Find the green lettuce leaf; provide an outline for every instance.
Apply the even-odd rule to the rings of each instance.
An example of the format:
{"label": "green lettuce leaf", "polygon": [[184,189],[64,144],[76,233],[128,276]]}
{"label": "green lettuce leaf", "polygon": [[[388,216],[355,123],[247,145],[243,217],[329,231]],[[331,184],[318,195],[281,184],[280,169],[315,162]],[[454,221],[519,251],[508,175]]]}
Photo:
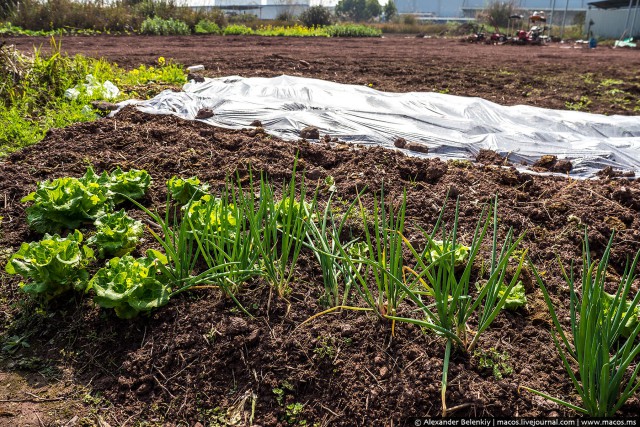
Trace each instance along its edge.
{"label": "green lettuce leaf", "polygon": [[108,261],[105,267],[100,269],[89,282],[89,289],[93,289],[95,293],[94,302],[104,308],[114,308],[117,316],[121,318],[128,319],[135,317],[141,312],[146,312],[165,305],[169,302],[171,290],[163,276],[159,274],[157,265],[161,261],[152,254],[148,254],[148,256],[136,259],[129,255],[114,258]]}
{"label": "green lettuce leaf", "polygon": [[[431,260],[435,260],[442,256],[446,253],[451,251],[451,242],[447,242],[446,247],[444,242],[439,240],[432,240],[431,243],[430,254]],[[454,251],[454,266],[464,265],[469,256],[470,247],[457,243],[456,243]]]}
{"label": "green lettuce leaf", "polygon": [[201,185],[201,181],[195,176],[187,179],[179,178],[173,175],[167,182],[167,188],[173,200],[182,205],[186,204],[192,200],[197,200],[209,192],[209,185],[205,183]]}
{"label": "green lettuce leaf", "polygon": [[224,204],[222,200],[207,194],[203,196],[198,200],[187,205],[184,209],[186,210],[184,219],[190,224],[189,229],[190,232],[200,234],[205,233],[215,233],[230,236],[235,229],[237,222],[239,213],[233,204]]}
{"label": "green lettuce leaf", "polygon": [[[640,310],[637,305],[633,309],[633,315],[630,316],[626,323],[622,326],[621,335],[628,338],[637,326],[640,321]],[[615,300],[615,295],[603,292],[604,299],[603,300],[604,310],[606,314]],[[632,301],[625,300],[624,305],[623,312],[621,315],[621,320],[624,319],[631,308]]]}
{"label": "green lettuce leaf", "polygon": [[95,221],[96,233],[87,240],[87,244],[96,246],[98,250],[98,257],[103,258],[110,256],[122,256],[134,250],[140,238],[143,234],[143,225],[141,221],[137,221],[127,215],[124,209],[114,213],[108,213],[100,217]]}
{"label": "green lettuce leaf", "polygon": [[126,172],[124,172],[118,167],[109,175],[108,196],[112,198],[115,204],[118,204],[126,200],[125,196],[135,200],[143,197],[151,183],[151,178],[147,171],[132,169]]}
{"label": "green lettuce leaf", "polygon": [[[518,281],[512,289],[506,299],[505,303],[504,308],[508,310],[515,310],[521,307],[526,306],[527,302],[524,285],[523,285],[522,281]],[[498,291],[498,298],[502,298],[508,288],[506,284],[502,284]]]}
{"label": "green lettuce leaf", "polygon": [[[527,303],[527,297],[526,299],[525,289],[522,281],[518,281],[511,290],[505,301],[505,305],[502,308],[513,311],[521,307],[525,307]],[[507,284],[502,283],[499,288],[496,302],[500,300],[504,295],[508,288]],[[484,286],[484,284],[477,282],[476,287],[478,291],[481,291]]]}
{"label": "green lettuce leaf", "polygon": [[114,205],[124,201],[126,196],[134,199],[143,196],[151,181],[149,174],[143,170],[131,170],[127,172],[123,172],[118,168],[110,174],[104,173],[98,176],[90,166],[83,177],[79,178],[66,177],[38,183],[36,191],[23,198],[21,202],[34,202],[31,206],[26,209],[28,223],[33,230],[42,233],[59,233],[65,229],[74,229],[79,227],[85,222],[91,222],[104,214],[113,210]]}
{"label": "green lettuce leaf", "polygon": [[[292,218],[292,221],[295,222],[297,216],[302,214],[302,220],[305,221],[309,219],[308,214],[313,211],[310,202],[303,201],[302,203],[294,199],[292,200],[288,197],[286,197],[281,200],[276,202],[274,207],[277,220],[279,224],[284,223],[291,214]],[[316,217],[315,213],[311,213],[311,220],[315,221]]]}
{"label": "green lettuce leaf", "polygon": [[86,268],[90,261],[94,259],[94,253],[87,245],[81,245],[84,236],[77,230],[64,239],[57,235],[51,236],[47,234],[40,242],[23,243],[18,251],[10,259],[5,268],[6,272],[10,274],[19,274],[30,281],[20,283],[20,288],[27,293],[44,296],[45,298],[50,299],[72,289],[82,290],[85,286],[88,275]]}
{"label": "green lettuce leaf", "polygon": [[21,202],[34,201],[33,205],[26,209],[27,221],[32,229],[40,233],[53,232],[59,232],[63,229],[76,229],[84,222],[91,221],[112,208],[100,185],[87,186],[80,180],[73,178],[60,178],[52,181],[39,182],[36,191],[23,198]]}

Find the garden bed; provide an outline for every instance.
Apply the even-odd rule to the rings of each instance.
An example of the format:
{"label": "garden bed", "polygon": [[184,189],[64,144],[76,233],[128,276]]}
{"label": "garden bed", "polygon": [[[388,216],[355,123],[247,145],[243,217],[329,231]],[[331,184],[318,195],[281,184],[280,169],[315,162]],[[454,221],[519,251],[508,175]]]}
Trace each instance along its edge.
{"label": "garden bed", "polygon": [[[5,359],[5,369],[21,360],[33,360],[37,372],[49,367],[49,381],[66,379],[93,397],[93,409],[114,426],[128,420],[192,424],[241,415],[248,417],[255,401],[255,424],[266,425],[285,424],[288,418],[335,425],[397,423],[410,416],[439,414],[443,340],[414,326],[399,324],[392,338],[390,326],[371,315],[348,312],[323,316],[301,327],[302,321],[319,312],[322,283],[317,264],[308,251],[303,251],[288,300],[269,296],[270,289],[262,279],[253,279],[237,297],[255,318],[248,318],[215,290],[199,290],[180,295],[163,308],[133,321],[122,320],[92,305],[86,297],[60,302],[56,309],[40,315],[32,304],[14,304],[24,298],[17,290],[17,278],[2,273],[3,321],[10,325],[11,334],[26,335],[30,346]],[[556,258],[566,263],[581,259],[581,223],[588,226],[593,251],[601,253],[614,226],[621,229],[616,239],[612,274],[621,274],[625,258],[639,248],[640,206],[637,202],[640,187],[636,181],[616,180],[572,181],[556,177],[532,177],[498,165],[412,159],[396,152],[339,145],[281,142],[257,130],[229,131],[171,117],[147,115],[130,108],[112,118],[52,131],[42,143],[12,154],[1,165],[0,192],[5,195],[2,248],[15,250],[21,242],[40,238],[28,229],[21,198],[34,189],[36,181],[64,176],[81,176],[90,162],[98,170],[145,168],[155,180],[143,204],[162,209],[166,191],[163,184],[171,175],[197,176],[219,190],[227,176],[237,173],[246,179],[248,169],[264,172],[275,184],[289,180],[297,152],[300,173],[305,172],[309,186],[333,176],[339,198],[350,202],[361,188],[379,189],[384,181],[387,196],[396,200],[407,189],[407,222],[430,229],[448,193],[461,196],[461,237],[468,239],[482,208],[497,192],[501,226],[512,226],[517,234],[527,231],[522,245],[545,276],[557,305],[562,307],[567,297]],[[491,372],[478,366],[479,358],[454,353],[449,374],[448,406],[464,405],[454,415],[480,416],[499,415],[542,416],[572,415],[570,411],[520,390],[523,384],[572,401],[571,388],[548,332],[550,319],[539,288],[527,282],[528,308],[501,314],[481,340],[478,348],[508,355],[513,372],[498,380]],[[636,397],[624,407],[623,414],[637,414],[640,404]],[[66,422],[74,412],[68,409],[55,419]],[[19,390],[1,398],[21,398]],[[8,413],[19,413],[19,407],[7,405]],[[133,216],[145,217],[130,206]]]}
{"label": "garden bed", "polygon": [[[410,416],[438,416],[441,412],[440,389],[445,341],[431,332],[399,322],[392,336],[391,323],[368,313],[345,310],[303,322],[321,311],[322,273],[311,251],[303,248],[287,298],[278,298],[264,278],[250,279],[235,296],[253,317],[249,317],[217,289],[192,290],[178,295],[164,307],[129,321],[93,304],[89,295],[75,294],[51,303],[45,312],[18,290],[19,277],[0,272],[0,322],[6,326],[0,370],[0,425],[182,425],[284,425],[401,425]],[[476,163],[412,158],[395,151],[330,142],[282,141],[254,128],[234,132],[168,116],[147,115],[129,107],[114,117],[49,131],[43,142],[8,155],[0,163],[0,260],[3,265],[22,243],[42,238],[27,227],[24,198],[41,180],[82,176],[90,164],[98,171],[146,169],[154,181],[141,203],[151,209],[165,209],[167,180],[172,176],[197,176],[219,194],[230,175],[247,185],[250,172],[266,175],[278,193],[290,179],[297,156],[298,179],[305,175],[308,188],[324,187],[327,176],[335,182],[334,206],[345,208],[364,188],[363,203],[371,210],[373,193],[383,188],[392,205],[407,193],[407,236],[410,242],[420,238],[418,226],[430,231],[449,195],[445,218],[452,220],[456,197],[460,197],[460,239],[468,244],[483,209],[497,193],[500,237],[512,226],[516,236],[525,233],[521,246],[544,277],[562,324],[567,327],[569,293],[559,266],[580,265],[585,225],[594,256],[601,257],[612,231],[616,229],[609,276],[613,281],[623,273],[626,260],[640,249],[640,182],[607,176],[590,181],[522,174],[494,153],[483,152]],[[66,39],[63,46],[70,53],[102,54],[124,66],[156,63],[158,51],[185,64],[204,63],[210,75],[242,74],[270,76],[284,72],[351,83],[372,84],[381,90],[449,90],[452,94],[481,96],[507,104],[525,102],[546,107],[563,107],[568,100],[588,94],[596,112],[628,114],[629,110],[605,100],[603,80],[619,79],[634,103],[639,81],[628,66],[638,60],[622,50],[598,50],[594,53],[559,48],[471,46],[452,41],[397,39],[339,41],[319,40],[314,43],[274,39],[107,37]],[[452,353],[446,401],[454,416],[574,416],[574,412],[519,388],[529,386],[576,404],[580,403],[558,356],[550,334],[551,319],[540,290],[528,269],[523,275],[528,307],[502,312],[480,339],[477,354]],[[637,393],[618,414],[632,417],[640,412]],[[124,203],[130,215],[153,227],[147,216],[132,203]],[[134,255],[157,245],[148,230]],[[534,56],[537,73],[515,73],[520,68]],[[23,48],[35,40],[19,38],[9,41]],[[528,86],[546,91],[525,97],[522,93]],[[362,226],[350,223],[355,237],[362,237]],[[482,365],[501,361],[497,373]],[[351,305],[365,306],[355,291]],[[363,61],[373,50],[380,53],[375,60]],[[328,193],[320,192],[320,204],[327,202]],[[631,293],[638,293],[638,280],[634,282]],[[203,45],[213,54],[204,58]],[[608,61],[592,60],[599,54]]]}

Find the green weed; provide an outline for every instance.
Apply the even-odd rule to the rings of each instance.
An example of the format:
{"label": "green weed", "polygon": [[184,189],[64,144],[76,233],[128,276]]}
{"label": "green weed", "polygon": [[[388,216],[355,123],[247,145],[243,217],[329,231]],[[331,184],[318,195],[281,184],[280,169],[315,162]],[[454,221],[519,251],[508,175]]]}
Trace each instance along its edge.
{"label": "green weed", "polygon": [[592,102],[589,98],[588,96],[581,96],[579,100],[575,102],[571,102],[569,101],[565,102],[565,107],[570,110],[577,111],[587,111],[587,110],[589,106]]}
{"label": "green weed", "polygon": [[488,350],[483,350],[481,349],[474,351],[473,356],[478,359],[478,366],[482,369],[491,370],[493,377],[497,380],[501,380],[505,376],[507,376],[513,373],[513,368],[509,362],[509,355],[505,352],[499,352],[493,347]]}
{"label": "green weed", "polygon": [[[40,141],[49,129],[64,127],[73,123],[95,120],[96,112],[88,105],[92,100],[103,99],[102,90],[96,90],[90,93],[83,88],[89,74],[100,84],[109,80],[122,90],[121,95],[113,101],[124,99],[142,85],[153,83],[182,84],[186,82],[186,76],[181,66],[161,57],[156,66],[144,66],[128,71],[104,60],[88,58],[79,55],[71,56],[62,53],[60,43],[52,38],[51,43],[52,50],[51,54],[44,54],[39,49],[30,54],[24,54],[9,46],[0,46],[0,120],[7,125],[0,128],[0,156]],[[76,87],[80,89],[76,100],[65,97],[65,90]]]}

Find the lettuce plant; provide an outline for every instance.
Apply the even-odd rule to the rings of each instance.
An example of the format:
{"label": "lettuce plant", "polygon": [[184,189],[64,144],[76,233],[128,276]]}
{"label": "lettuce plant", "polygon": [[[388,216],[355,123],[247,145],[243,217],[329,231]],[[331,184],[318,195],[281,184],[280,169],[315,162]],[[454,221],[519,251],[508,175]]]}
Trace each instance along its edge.
{"label": "lettuce plant", "polygon": [[166,305],[170,297],[170,288],[165,277],[159,273],[158,264],[166,262],[166,258],[157,251],[149,250],[147,256],[136,259],[129,255],[114,258],[108,261],[105,267],[100,269],[89,282],[88,290],[93,289],[95,293],[94,301],[100,306],[106,308],[114,308],[117,316],[124,319],[132,318],[143,312]]}
{"label": "lettuce plant", "polygon": [[113,206],[129,198],[134,199],[142,197],[151,183],[151,178],[146,171],[133,169],[127,172],[122,172],[119,167],[110,174],[104,172],[98,176],[90,166],[83,177],[79,178],[64,177],[49,181],[44,181],[37,184],[37,190],[23,198],[21,202],[34,202],[31,206],[27,208],[27,221],[32,229],[40,233],[59,232],[64,229],[75,229],[85,222],[91,222],[104,214],[113,210]]}
{"label": "lettuce plant", "polygon": [[[527,300],[524,286],[522,281],[518,281],[509,292],[505,300],[503,308],[504,309],[513,311],[521,307],[525,307],[527,303]],[[502,283],[498,289],[497,298],[502,299],[508,289],[508,285],[506,283]],[[486,281],[476,282],[476,287],[479,292],[482,292],[484,284],[486,284]]]}
{"label": "lettuce plant", "polygon": [[[514,287],[510,290],[505,300],[504,309],[511,310],[515,310],[518,308],[526,306],[527,302],[524,285],[523,285],[522,281],[518,281]],[[497,297],[501,299],[507,291],[508,287],[504,282],[499,288]]]}
{"label": "lettuce plant", "polygon": [[[628,300],[621,301],[616,299],[616,295],[610,294],[606,292],[602,293],[603,298],[602,302],[604,307],[605,314],[608,314],[611,306],[614,306],[612,314],[615,316],[615,312],[619,307],[621,311],[620,317],[627,319],[621,327],[621,335],[626,338],[628,338],[636,328],[640,322],[640,310],[637,304],[632,306],[632,301]],[[634,314],[631,316],[627,316],[627,314],[631,309]]]}
{"label": "lettuce plant", "polygon": [[209,192],[209,186],[207,183],[201,184],[201,181],[195,176],[187,179],[179,178],[173,175],[167,182],[167,188],[173,200],[182,205],[186,204],[192,200],[197,200]]}
{"label": "lettuce plant", "polygon": [[50,181],[40,182],[36,191],[29,194],[20,201],[25,202],[33,202],[33,205],[26,209],[27,221],[32,229],[40,233],[53,232],[58,232],[64,229],[74,229],[78,227],[84,222],[89,222],[111,209],[109,202],[101,187],[96,183],[87,183],[82,179],[64,177]]}
{"label": "lettuce plant", "polygon": [[[119,204],[127,199],[138,199],[143,197],[151,183],[151,178],[149,174],[146,170],[140,170],[134,169],[124,172],[118,167],[108,175],[107,193],[108,197],[112,198],[115,204]],[[100,179],[103,181],[107,174],[104,171]]]}
{"label": "lettuce plant", "polygon": [[275,216],[279,225],[283,224],[289,216],[296,216],[300,214],[303,221],[306,221],[309,217],[313,220],[316,220],[316,215],[312,208],[312,204],[306,201],[299,202],[292,196],[287,196],[280,200],[274,203],[274,208]]}
{"label": "lettuce plant", "polygon": [[84,236],[76,229],[74,233],[63,239],[58,235],[51,236],[47,234],[40,242],[23,243],[18,251],[10,259],[5,269],[8,274],[19,274],[30,281],[19,284],[20,288],[27,293],[44,296],[47,300],[74,288],[81,290],[88,279],[87,266],[94,257],[93,251],[87,246],[81,244]]}
{"label": "lettuce plant", "polygon": [[207,194],[203,196],[198,200],[191,203],[185,208],[185,220],[189,223],[191,232],[202,234],[203,230],[215,233],[230,234],[235,227],[237,220],[238,211],[233,204],[226,204],[220,199]]}
{"label": "lettuce plant", "polygon": [[98,254],[100,258],[104,258],[108,256],[122,256],[134,250],[139,240],[143,233],[143,225],[141,221],[135,220],[127,215],[125,210],[123,209],[114,213],[108,213],[100,217],[95,222],[97,233],[87,240],[87,244],[96,246],[98,250]]}
{"label": "lettuce plant", "polygon": [[[446,243],[441,240],[430,240],[430,259],[436,259],[441,257],[445,254],[451,252],[451,242]],[[453,252],[454,266],[459,267],[457,266],[465,265],[466,260],[469,256],[470,247],[456,242]]]}

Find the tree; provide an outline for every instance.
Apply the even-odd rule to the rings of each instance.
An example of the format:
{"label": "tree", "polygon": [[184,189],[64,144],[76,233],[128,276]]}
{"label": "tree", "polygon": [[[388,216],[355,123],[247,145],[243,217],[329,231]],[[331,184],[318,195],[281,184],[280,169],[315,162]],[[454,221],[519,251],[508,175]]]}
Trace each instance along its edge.
{"label": "tree", "polygon": [[394,1],[393,0],[389,0],[383,8],[383,12],[384,18],[385,21],[389,21],[394,18],[397,14],[397,9]]}
{"label": "tree", "polygon": [[490,24],[500,27],[505,27],[509,25],[509,17],[517,13],[517,8],[514,0],[504,1],[494,0],[481,12],[480,17]]}
{"label": "tree", "polygon": [[382,13],[382,8],[378,0],[367,0],[366,3],[366,9],[368,17],[367,20],[377,17],[379,17]]}
{"label": "tree", "polygon": [[318,5],[309,8],[302,13],[299,18],[303,24],[307,27],[311,27],[326,26],[331,24],[332,18],[330,10],[324,6]]}
{"label": "tree", "polygon": [[10,17],[13,12],[18,4],[19,0],[0,0],[0,19],[4,19]]}
{"label": "tree", "polygon": [[357,22],[366,21],[379,16],[382,12],[382,8],[378,2],[378,0],[340,0],[336,6],[335,11],[337,15],[345,19]]}

